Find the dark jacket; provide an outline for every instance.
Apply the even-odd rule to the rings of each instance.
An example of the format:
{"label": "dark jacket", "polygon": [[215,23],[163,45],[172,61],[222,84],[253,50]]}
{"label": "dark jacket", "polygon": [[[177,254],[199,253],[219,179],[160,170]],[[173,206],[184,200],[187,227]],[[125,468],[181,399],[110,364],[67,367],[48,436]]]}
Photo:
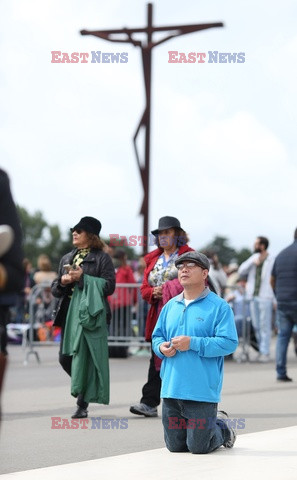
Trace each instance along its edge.
{"label": "dark jacket", "polygon": [[12,246],[8,251],[0,260],[6,271],[7,275],[7,282],[4,289],[0,293],[0,305],[11,305],[15,303],[15,294],[20,292],[24,287],[24,271],[22,263],[23,258],[22,243],[22,236],[21,227],[17,212],[11,193],[9,179],[6,173],[0,169],[0,225],[8,225],[14,230],[14,240]]}
{"label": "dark jacket", "polygon": [[292,244],[280,252],[276,257],[272,271],[272,275],[275,279],[275,295],[278,303],[285,302],[297,302],[297,239]]}
{"label": "dark jacket", "polygon": [[[102,278],[107,281],[104,290],[104,294],[106,306],[107,318],[107,323],[110,324],[111,315],[110,308],[106,297],[112,294],[115,289],[115,270],[110,256],[101,250],[97,249],[92,249],[86,256],[80,266],[85,274],[96,277]],[[77,249],[75,249],[63,256],[60,262],[58,273],[58,277],[53,281],[51,289],[54,296],[59,299],[54,314],[54,325],[62,327],[65,321],[70,301],[70,298],[74,284],[63,286],[60,283],[62,275],[66,273],[64,267],[65,264],[72,264],[74,258],[77,252]],[[83,274],[78,283],[78,288],[83,289]]]}

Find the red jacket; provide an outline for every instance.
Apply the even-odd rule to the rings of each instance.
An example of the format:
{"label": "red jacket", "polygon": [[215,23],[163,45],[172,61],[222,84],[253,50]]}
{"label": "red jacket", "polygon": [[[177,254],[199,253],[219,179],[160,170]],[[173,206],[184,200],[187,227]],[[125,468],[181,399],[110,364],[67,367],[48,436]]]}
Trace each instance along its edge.
{"label": "red jacket", "polygon": [[[108,298],[112,310],[115,310],[117,308],[135,305],[137,301],[137,288],[121,287],[116,287],[114,294]],[[136,283],[131,266],[125,265],[127,266],[122,266],[117,269],[116,274],[116,284],[123,283]]]}
{"label": "red jacket", "polygon": [[[157,321],[158,317],[158,301],[153,298],[153,287],[148,282],[149,273],[152,271],[158,259],[163,253],[163,249],[158,248],[153,251],[149,253],[145,256],[146,268],[144,274],[143,282],[140,288],[142,297],[146,301],[151,304],[148,314],[146,322],[145,336],[147,341],[150,341],[152,333]],[[182,245],[178,251],[178,255],[182,254],[189,251],[193,251],[193,249],[187,245]]]}

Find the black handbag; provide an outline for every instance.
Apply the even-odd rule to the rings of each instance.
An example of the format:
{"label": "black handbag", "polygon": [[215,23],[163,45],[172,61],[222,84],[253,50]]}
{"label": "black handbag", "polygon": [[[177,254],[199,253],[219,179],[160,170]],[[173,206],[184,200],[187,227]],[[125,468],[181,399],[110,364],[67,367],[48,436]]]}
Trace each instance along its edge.
{"label": "black handbag", "polygon": [[53,326],[57,326],[62,327],[64,326],[70,302],[70,299],[68,295],[65,296],[57,300],[56,306],[54,307],[52,315],[53,325]]}

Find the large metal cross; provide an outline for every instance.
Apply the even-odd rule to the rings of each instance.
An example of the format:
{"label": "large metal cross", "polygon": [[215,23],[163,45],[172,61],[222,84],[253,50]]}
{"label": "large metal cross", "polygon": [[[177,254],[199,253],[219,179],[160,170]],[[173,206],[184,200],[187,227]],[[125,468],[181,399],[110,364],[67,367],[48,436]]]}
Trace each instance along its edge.
{"label": "large metal cross", "polygon": [[[150,2],[147,6],[147,26],[143,28],[126,28],[110,30],[101,30],[97,31],[81,30],[81,35],[91,35],[113,42],[130,43],[135,46],[141,48],[145,88],[146,98],[146,102],[145,109],[135,133],[133,140],[137,162],[142,182],[144,192],[144,196],[140,214],[143,215],[143,236],[144,238],[143,253],[147,252],[148,241],[149,205],[149,188],[150,166],[150,130],[151,108],[151,73],[152,51],[153,48],[175,37],[206,29],[217,27],[223,27],[223,23],[215,23],[188,25],[179,25],[159,27],[153,26],[153,6]],[[145,128],[145,146],[144,163],[141,164],[136,142],[141,127]],[[153,42],[153,33],[157,32],[166,32],[170,33],[159,41]],[[146,42],[134,39],[133,34],[146,34]]]}

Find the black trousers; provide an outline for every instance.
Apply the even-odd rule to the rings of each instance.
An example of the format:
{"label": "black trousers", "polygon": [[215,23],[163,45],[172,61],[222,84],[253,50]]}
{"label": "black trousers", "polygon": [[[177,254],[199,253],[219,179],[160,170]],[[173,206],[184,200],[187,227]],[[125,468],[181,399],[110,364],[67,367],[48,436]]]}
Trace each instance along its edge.
{"label": "black trousers", "polygon": [[148,374],[148,379],[147,383],[143,386],[142,391],[142,397],[140,402],[145,404],[151,407],[156,407],[160,404],[160,400],[161,382],[160,373],[155,367],[154,358],[154,354],[152,350]]}
{"label": "black trousers", "polygon": [[0,352],[4,354],[5,355],[7,355],[7,349],[6,351],[7,343],[7,332],[6,325],[9,323],[10,319],[10,311],[8,306],[0,306]]}
{"label": "black trousers", "polygon": [[[64,324],[61,329],[61,339],[59,353],[59,362],[62,367],[67,374],[71,377],[72,356],[70,355],[66,355],[62,353],[63,340],[64,332]],[[88,403],[84,401],[83,394],[79,394],[77,398],[77,405],[85,409],[87,409],[88,405]]]}

